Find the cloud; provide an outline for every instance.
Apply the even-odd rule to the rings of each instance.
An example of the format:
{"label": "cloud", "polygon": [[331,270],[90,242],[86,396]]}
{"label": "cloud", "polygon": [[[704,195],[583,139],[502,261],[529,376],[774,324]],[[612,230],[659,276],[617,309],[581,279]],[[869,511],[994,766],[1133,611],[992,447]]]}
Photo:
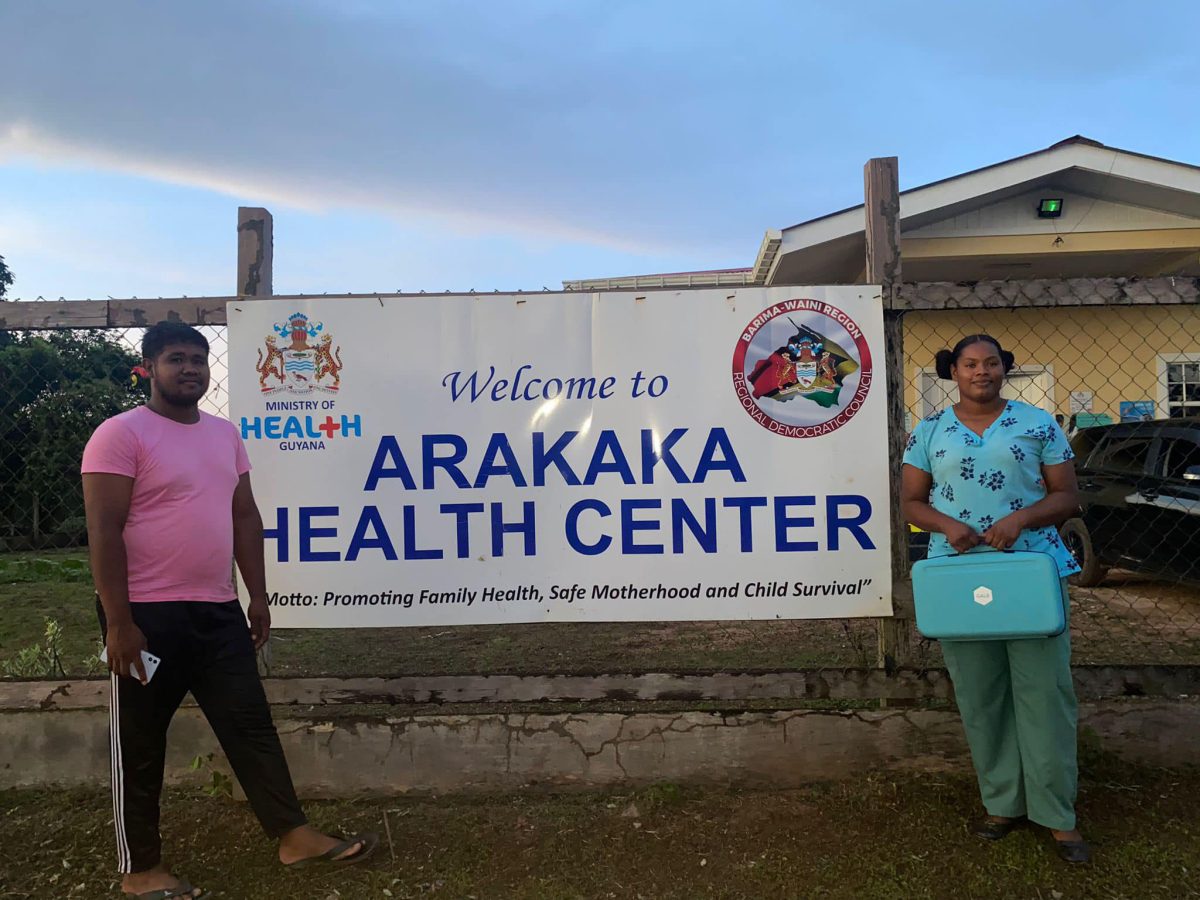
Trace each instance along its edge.
{"label": "cloud", "polygon": [[[860,201],[861,165],[870,155],[902,154],[902,177],[938,178],[1030,150],[1101,122],[1112,132],[1113,78],[1196,66],[1185,43],[1173,50],[1128,37],[1112,14],[1090,15],[1087,4],[1012,4],[991,11],[969,4],[796,3],[755,0],[738,4],[610,1],[596,3],[330,0],[271,2],[144,3],[139,0],[65,0],[0,5],[5,85],[0,94],[0,159],[95,167],[220,191],[246,204],[284,205],[307,211],[366,210],[471,236],[497,233],[608,247],[619,253],[751,258],[762,231]],[[1186,106],[1188,87],[1180,85],[1158,96],[1166,108]],[[1196,19],[1182,4],[1172,14]]]}
{"label": "cloud", "polygon": [[[698,105],[720,86],[717,74],[684,64],[688,41],[648,53],[641,38],[625,38],[623,6],[527,6],[515,16],[483,4],[438,3],[414,6],[407,14],[385,5],[357,5],[150,4],[115,2],[5,6],[0,30],[23,37],[9,49],[5,67],[14,76],[0,100],[0,152],[14,158],[73,163],[135,173],[306,209],[361,207],[403,216],[432,216],[465,230],[522,229],[560,239],[606,243],[627,250],[648,243],[661,247],[721,235],[722,227],[685,227],[681,238],[669,226],[693,217],[672,211],[681,198],[707,195],[720,143]],[[729,170],[730,186],[751,179]]]}

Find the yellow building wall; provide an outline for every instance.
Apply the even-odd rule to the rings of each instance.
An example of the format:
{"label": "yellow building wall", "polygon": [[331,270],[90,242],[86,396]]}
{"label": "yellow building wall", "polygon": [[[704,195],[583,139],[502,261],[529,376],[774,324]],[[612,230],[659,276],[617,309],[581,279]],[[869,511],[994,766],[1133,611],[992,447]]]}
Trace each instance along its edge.
{"label": "yellow building wall", "polygon": [[1056,413],[1070,415],[1070,394],[1074,391],[1091,391],[1094,396],[1092,413],[1107,413],[1115,423],[1120,420],[1120,401],[1159,401],[1159,354],[1200,354],[1200,310],[1194,306],[1079,307],[1046,309],[984,309],[910,312],[905,317],[906,405],[914,423],[922,416],[919,369],[934,367],[934,354],[941,348],[951,348],[964,335],[983,332],[998,338],[1004,348],[1014,353],[1017,366],[1051,366],[1053,370],[1052,404]]}

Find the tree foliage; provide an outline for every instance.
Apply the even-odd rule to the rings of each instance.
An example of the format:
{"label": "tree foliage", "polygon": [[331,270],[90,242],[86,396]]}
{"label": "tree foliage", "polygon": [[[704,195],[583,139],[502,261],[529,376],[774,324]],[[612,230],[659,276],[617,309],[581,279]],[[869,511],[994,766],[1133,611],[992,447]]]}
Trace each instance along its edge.
{"label": "tree foliage", "polygon": [[79,465],[83,449],[92,432],[106,418],[134,407],[143,399],[144,389],[131,384],[130,370],[139,360],[133,352],[101,332],[61,332],[37,333],[0,332],[0,382],[7,389],[0,393],[0,479],[5,487],[0,497],[0,541],[16,546],[80,542],[85,534]]}
{"label": "tree foliage", "polygon": [[7,290],[13,283],[13,276],[10,271],[5,262],[4,257],[0,254],[0,301],[4,300]]}

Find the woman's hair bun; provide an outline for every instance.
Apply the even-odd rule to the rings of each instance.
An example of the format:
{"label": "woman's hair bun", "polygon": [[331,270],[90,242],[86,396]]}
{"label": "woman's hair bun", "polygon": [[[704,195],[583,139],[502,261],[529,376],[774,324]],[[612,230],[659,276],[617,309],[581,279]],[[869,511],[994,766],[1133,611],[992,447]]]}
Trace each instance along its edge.
{"label": "woman's hair bun", "polygon": [[1006,375],[1011,371],[1015,363],[1014,355],[1001,347],[998,339],[986,334],[975,334],[963,338],[955,346],[953,350],[939,350],[935,356],[935,363],[937,375],[942,379],[952,380],[951,368],[956,364],[964,349],[973,344],[981,342],[989,343],[995,346],[1001,360]]}
{"label": "woman's hair bun", "polygon": [[948,349],[942,349],[937,352],[935,356],[935,366],[938,377],[945,380],[949,380],[952,378],[951,369],[954,363],[954,355],[952,351]]}

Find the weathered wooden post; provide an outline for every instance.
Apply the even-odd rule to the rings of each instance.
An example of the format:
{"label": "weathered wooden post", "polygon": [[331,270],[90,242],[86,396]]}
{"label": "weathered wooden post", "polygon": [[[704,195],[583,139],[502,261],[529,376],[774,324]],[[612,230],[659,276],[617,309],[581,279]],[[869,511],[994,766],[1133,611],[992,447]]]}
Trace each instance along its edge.
{"label": "weathered wooden post", "polygon": [[238,220],[237,295],[249,297],[270,297],[273,291],[273,218],[270,212],[264,208],[248,207],[238,207]]}
{"label": "weathered wooden post", "polygon": [[899,493],[902,455],[906,438],[905,415],[905,381],[903,335],[903,314],[900,303],[901,271],[898,158],[887,157],[870,159],[864,167],[865,212],[866,283],[882,285],[885,340],[885,357],[888,427],[888,449],[891,498],[893,604],[894,617],[876,620],[878,642],[877,666],[891,672],[909,656],[912,610],[908,555],[908,528],[902,516]]}
{"label": "weathered wooden post", "polygon": [[[271,297],[273,290],[273,217],[267,209],[254,207],[239,207],[237,231],[238,243],[236,292],[239,296],[253,298]],[[271,667],[271,638],[260,650],[260,661],[265,674],[269,675]]]}

